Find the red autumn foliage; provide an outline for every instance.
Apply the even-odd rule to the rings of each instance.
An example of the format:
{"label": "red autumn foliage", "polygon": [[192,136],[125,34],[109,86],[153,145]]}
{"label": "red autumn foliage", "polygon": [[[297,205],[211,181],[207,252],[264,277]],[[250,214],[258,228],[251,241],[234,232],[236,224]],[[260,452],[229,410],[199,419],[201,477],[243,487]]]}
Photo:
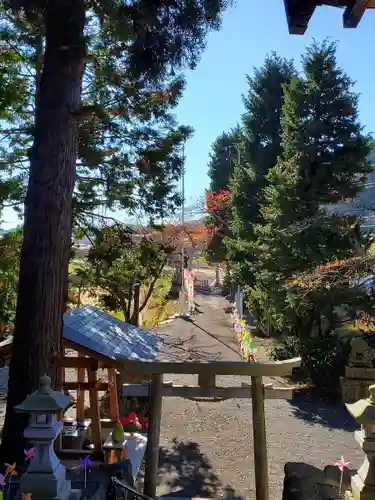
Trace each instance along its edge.
{"label": "red autumn foliage", "polygon": [[222,189],[218,192],[206,192],[206,203],[208,213],[213,213],[226,210],[229,208],[229,202],[230,190]]}

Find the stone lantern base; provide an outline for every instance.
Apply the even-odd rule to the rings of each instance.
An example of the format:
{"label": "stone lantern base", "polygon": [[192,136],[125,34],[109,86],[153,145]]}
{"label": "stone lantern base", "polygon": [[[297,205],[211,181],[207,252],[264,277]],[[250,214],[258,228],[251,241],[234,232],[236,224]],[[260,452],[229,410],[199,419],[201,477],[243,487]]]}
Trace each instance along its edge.
{"label": "stone lantern base", "polygon": [[71,500],[71,493],[73,493],[73,498],[77,499],[81,497],[81,491],[75,490],[71,490],[71,481],[65,479],[66,470],[64,466],[60,463],[53,473],[46,474],[40,473],[25,473],[22,477],[20,483],[20,491],[24,493],[32,492],[32,500]]}
{"label": "stone lantern base", "polygon": [[357,474],[352,477],[351,484],[351,491],[345,491],[345,500],[375,500],[375,486],[364,485],[362,478]]}

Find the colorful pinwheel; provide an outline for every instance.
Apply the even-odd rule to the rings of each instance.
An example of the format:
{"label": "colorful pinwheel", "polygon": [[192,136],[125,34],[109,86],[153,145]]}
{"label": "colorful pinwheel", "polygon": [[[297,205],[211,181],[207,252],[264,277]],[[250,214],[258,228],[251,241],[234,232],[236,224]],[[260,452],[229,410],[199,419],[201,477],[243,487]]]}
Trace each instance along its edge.
{"label": "colorful pinwheel", "polygon": [[83,458],[80,458],[80,468],[83,468],[84,470],[84,486],[86,489],[87,485],[87,470],[93,463],[88,455]]}

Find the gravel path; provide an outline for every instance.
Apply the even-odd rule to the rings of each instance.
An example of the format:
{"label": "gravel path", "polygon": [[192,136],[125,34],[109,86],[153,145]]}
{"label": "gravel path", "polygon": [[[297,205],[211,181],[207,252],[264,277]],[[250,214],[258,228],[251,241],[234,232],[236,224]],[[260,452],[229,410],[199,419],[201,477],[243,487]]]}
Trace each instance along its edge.
{"label": "gravel path", "polygon": [[[164,398],[162,416],[159,494],[164,495],[175,492],[181,497],[198,496],[216,498],[255,499],[252,428],[252,416],[251,400],[229,400],[218,403],[197,403],[177,398]],[[363,456],[352,435],[355,425],[343,406],[332,406],[321,400],[311,400],[306,396],[298,395],[290,402],[283,400],[266,400],[266,417],[269,469],[270,500],[282,499],[283,467],[287,461],[305,462],[321,468],[332,463],[342,455],[356,468],[362,462]],[[200,313],[196,316],[195,324],[179,319],[173,323],[157,330],[168,344],[162,353],[161,358],[239,360],[238,346],[230,329],[223,309],[226,305],[223,297],[212,295],[198,295],[196,299]],[[187,384],[196,383],[195,376],[173,375],[164,379]],[[237,385],[245,377],[218,377],[218,385]]]}
{"label": "gravel path", "polygon": [[[230,400],[219,403],[196,403],[178,398],[164,398],[161,435],[161,450],[159,464],[160,476],[159,495],[167,495],[173,492],[183,497],[196,496],[233,499],[255,499],[252,435],[251,400]],[[343,406],[333,406],[321,401],[309,399],[299,394],[290,402],[283,400],[266,400],[266,417],[269,469],[270,500],[280,500],[282,496],[283,468],[287,461],[306,462],[321,468],[330,464],[342,455],[356,468],[362,463],[363,455],[353,438],[354,423]],[[228,325],[228,320],[223,311],[226,303],[221,296],[200,294],[196,299],[198,312],[194,324],[181,319],[157,329],[158,334],[166,340],[166,346],[161,355],[161,359],[202,359],[239,360],[238,345]],[[0,428],[2,428],[5,411],[5,399],[8,373],[6,367],[0,370]],[[218,377],[218,385],[237,385],[242,381],[250,381],[244,377]],[[172,375],[164,378],[177,383],[193,384],[197,382],[196,377]],[[75,380],[74,370],[66,376]],[[201,275],[201,279],[207,278],[212,281],[210,276]]]}

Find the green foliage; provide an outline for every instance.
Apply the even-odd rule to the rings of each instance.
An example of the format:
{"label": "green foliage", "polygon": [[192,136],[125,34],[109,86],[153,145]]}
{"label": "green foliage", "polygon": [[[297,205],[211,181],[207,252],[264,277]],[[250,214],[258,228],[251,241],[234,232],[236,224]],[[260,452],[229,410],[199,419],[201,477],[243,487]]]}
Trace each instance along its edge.
{"label": "green foliage", "polygon": [[311,381],[320,392],[332,396],[337,396],[340,392],[340,376],[344,376],[345,366],[348,360],[350,349],[348,342],[341,339],[339,335],[333,333],[322,338],[314,336],[300,337],[292,335],[285,335],[281,336],[271,349],[271,357],[275,360],[282,360],[289,359],[302,355],[302,359],[301,372],[308,375]]}
{"label": "green foliage", "polygon": [[272,359],[277,360],[282,360],[291,359],[300,356],[301,352],[301,344],[299,336],[287,335],[282,335],[278,340],[272,347],[270,351]]}
{"label": "green foliage", "polygon": [[134,321],[134,285],[139,284],[144,293],[140,305],[140,312],[144,309],[152,294],[156,282],[160,276],[165,265],[167,256],[170,251],[169,247],[156,243],[148,238],[133,234],[128,229],[114,226],[95,231],[94,243],[84,265],[75,271],[78,278],[84,280],[90,289],[91,295],[95,296],[105,309],[116,312],[121,311],[126,321]]}
{"label": "green foliage", "polygon": [[[240,269],[239,275],[248,286],[244,289],[247,305],[263,327],[271,333],[283,333],[282,342],[273,355],[280,357],[292,351],[295,355],[299,342],[304,366],[311,380],[323,389],[326,379],[333,389],[338,386],[346,351],[337,334],[341,324],[358,314],[359,310],[374,311],[374,300],[356,287],[351,286],[350,279],[326,281],[313,278],[305,280],[302,288],[293,284],[299,276],[313,275],[317,267],[330,261],[343,260],[364,254],[366,245],[359,231],[359,222],[355,216],[339,215],[333,205],[347,198],[354,198],[372,169],[368,159],[371,148],[370,138],[365,135],[357,118],[358,97],[352,91],[352,80],[337,66],[335,45],[327,42],[310,46],[303,57],[303,74],[297,77],[290,66],[289,81],[279,82],[278,100],[280,110],[276,121],[271,120],[268,139],[258,128],[256,119],[251,122],[249,136],[254,137],[250,144],[258,147],[252,170],[235,169],[232,187],[234,248],[232,256]],[[260,108],[259,116],[267,117],[268,101],[254,99]]]}
{"label": "green foliage", "polygon": [[[369,141],[362,133],[361,127],[357,120],[357,98],[351,91],[352,81],[336,66],[335,45],[324,43],[320,46],[313,45],[304,56],[303,63],[305,72],[304,80],[293,79],[285,91],[282,118],[283,155],[267,176],[269,184],[263,191],[264,197],[261,209],[263,223],[255,226],[257,260],[256,265],[256,289],[262,281],[268,284],[273,281],[274,285],[269,292],[262,288],[289,323],[288,312],[296,309],[294,298],[285,287],[285,280],[291,279],[293,275],[313,269],[318,265],[338,259],[344,259],[355,255],[358,250],[358,223],[354,217],[338,216],[328,206],[348,196],[353,197],[358,191],[360,183],[372,169],[366,158],[370,150]],[[259,304],[258,295],[250,290],[249,303],[255,298]]]}
{"label": "green foliage", "polygon": [[259,207],[261,200],[262,190],[267,182],[266,176],[270,168],[274,166],[282,150],[281,145],[281,130],[280,119],[283,100],[283,86],[296,74],[292,61],[280,58],[273,54],[265,60],[262,67],[254,70],[254,75],[248,78],[249,91],[244,100],[245,110],[242,120],[239,162],[235,163],[234,170],[230,186],[232,213],[231,229],[233,236],[227,239],[228,254],[234,276],[238,283],[251,283],[253,275],[252,263],[256,257],[249,243],[253,238],[253,224],[259,223],[262,215]]}
{"label": "green foliage", "polygon": [[[239,153],[239,146],[241,138],[241,131],[239,126],[227,133],[222,133],[214,142],[211,147],[210,158],[208,165],[208,175],[210,179],[209,194],[219,193],[223,190],[228,190],[235,163],[238,159]],[[231,211],[228,203],[220,205],[219,209],[213,210],[208,210],[209,214],[205,222],[207,227],[213,232],[207,248],[207,256],[211,262],[222,262],[226,260],[227,254],[226,248],[224,242],[224,238],[230,235],[230,228]]]}
{"label": "green foliage", "polygon": [[[85,66],[81,108],[75,111],[79,125],[79,144],[74,202],[74,224],[84,226],[100,210],[123,210],[157,216],[174,211],[181,201],[175,187],[181,174],[182,164],[181,145],[193,134],[190,127],[178,125],[171,113],[178,103],[184,87],[184,80],[177,72],[184,66],[194,68],[204,47],[204,41],[208,31],[219,29],[221,13],[226,6],[226,2],[181,2],[177,4],[168,0],[157,4],[147,1],[140,4],[125,4],[119,1],[85,2],[86,16],[85,39],[88,55]],[[39,84],[43,71],[46,26],[42,8],[13,10],[11,3],[4,5],[0,30],[2,49],[0,60],[0,119],[3,124],[0,131],[0,156],[1,170],[0,203],[11,205],[22,213],[29,171],[29,154],[33,139],[34,115]],[[30,2],[25,1],[20,3],[29,6]]]}
{"label": "green foliage", "polygon": [[233,171],[236,160],[237,162],[239,144],[241,139],[241,129],[237,127],[228,133],[223,132],[214,142],[211,147],[211,151],[209,156],[208,171],[208,175],[210,179],[210,183],[209,190],[212,192],[218,192],[223,189],[228,189]]}
{"label": "green foliage", "polygon": [[15,231],[17,232],[7,233],[0,238],[0,335],[3,336],[12,330],[12,326],[14,322],[15,316],[17,298],[18,282],[18,274],[21,243],[21,231]]}
{"label": "green foliage", "polygon": [[349,357],[350,347],[347,341],[341,339],[339,335],[334,333],[321,338],[313,336],[304,338],[301,348],[302,358],[303,359],[302,368],[309,376],[312,382],[318,390],[328,395],[334,396],[340,394],[340,377],[345,374],[345,367]]}

